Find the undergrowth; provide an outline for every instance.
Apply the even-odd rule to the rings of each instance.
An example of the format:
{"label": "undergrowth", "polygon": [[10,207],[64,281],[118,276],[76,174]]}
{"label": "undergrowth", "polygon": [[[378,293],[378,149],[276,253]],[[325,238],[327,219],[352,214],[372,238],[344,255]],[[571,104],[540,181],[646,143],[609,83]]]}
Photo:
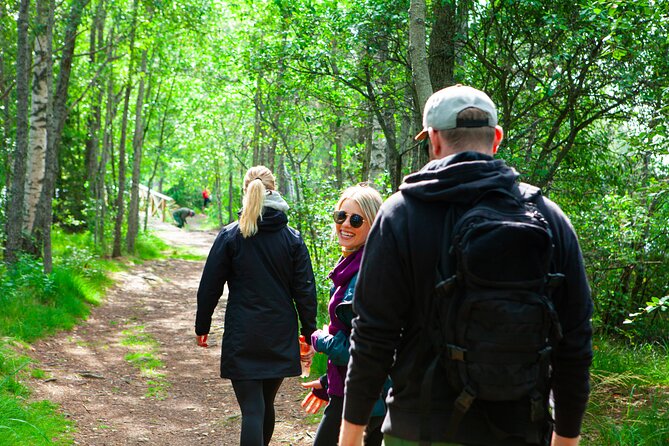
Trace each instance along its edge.
{"label": "undergrowth", "polygon": [[[0,445],[73,445],[74,424],[60,413],[56,405],[48,401],[31,401],[29,388],[24,384],[31,379],[47,379],[47,374],[35,366],[24,352],[29,343],[62,330],[69,330],[88,316],[92,306],[100,303],[105,290],[112,282],[107,273],[125,268],[121,263],[103,258],[89,234],[67,234],[56,229],[52,234],[54,268],[51,274],[44,274],[41,260],[25,256],[10,268],[0,263]],[[158,237],[141,234],[138,239],[136,255],[129,257],[134,261],[164,257],[163,253],[168,247]]]}
{"label": "undergrowth", "polygon": [[591,371],[592,379],[592,391],[588,410],[584,424],[584,439],[582,444],[588,446],[664,446],[669,444],[669,350],[666,344],[656,343],[636,346],[625,343],[601,339],[597,339],[594,344],[594,359]]}

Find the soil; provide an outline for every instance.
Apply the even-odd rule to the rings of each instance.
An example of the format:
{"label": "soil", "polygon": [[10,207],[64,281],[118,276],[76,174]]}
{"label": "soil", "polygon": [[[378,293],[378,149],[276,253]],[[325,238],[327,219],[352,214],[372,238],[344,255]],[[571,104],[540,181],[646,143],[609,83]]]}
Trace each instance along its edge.
{"label": "soil", "polygon": [[[195,297],[204,261],[167,259],[131,266],[125,271],[114,274],[115,284],[108,292],[102,304],[94,308],[86,321],[72,330],[35,343],[32,355],[47,376],[31,383],[34,398],[50,400],[60,405],[61,409],[76,425],[75,445],[239,445],[241,414],[230,382],[219,377],[220,344],[226,295],[222,298],[216,311],[207,349],[196,346],[193,326],[196,304]],[[276,425],[271,445],[312,445],[317,423],[305,413],[299,405],[305,393],[300,386],[300,377],[285,379],[275,400]],[[154,232],[172,246],[183,247],[206,256],[216,234],[198,230],[199,214],[183,230],[162,222],[152,222]],[[121,342],[132,334],[143,334],[155,340],[153,357],[162,361],[161,377],[146,377],[124,357],[136,351],[137,347]],[[151,395],[152,380],[162,384],[157,395]]]}

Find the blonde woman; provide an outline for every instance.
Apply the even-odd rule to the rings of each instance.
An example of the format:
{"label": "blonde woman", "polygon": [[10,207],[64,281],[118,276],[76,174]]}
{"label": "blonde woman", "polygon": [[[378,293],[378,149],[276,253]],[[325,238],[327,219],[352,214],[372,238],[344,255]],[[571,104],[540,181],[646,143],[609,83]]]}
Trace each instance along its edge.
{"label": "blonde woman", "polygon": [[298,343],[298,317],[302,333],[309,343],[309,335],[315,330],[316,316],[316,291],[310,258],[306,247],[299,233],[287,225],[288,205],[276,190],[274,174],[265,166],[255,166],[248,170],[244,179],[243,207],[238,221],[223,228],[214,242],[204,268],[197,296],[197,310],[195,328],[198,346],[206,347],[213,313],[227,282],[229,291],[225,312],[225,321],[222,345],[220,374],[222,378],[230,379],[242,413],[241,446],[257,446],[268,445],[273,433],[275,420],[274,399],[283,379],[301,374],[300,353]]}
{"label": "blonde woman", "polygon": [[[341,193],[333,215],[337,239],[342,251],[341,257],[328,276],[332,281],[331,296],[328,307],[330,322],[326,330],[317,330],[311,335],[314,350],[328,355],[327,375],[316,381],[302,384],[311,391],[302,403],[308,413],[316,413],[324,401],[328,401],[314,441],[314,446],[337,446],[342,415],[344,384],[349,356],[349,339],[353,315],[352,306],[355,285],[367,237],[383,199],[376,190],[363,183],[348,188]],[[382,436],[380,429],[385,407],[383,400],[379,399],[372,414],[365,437],[365,446],[381,446]]]}

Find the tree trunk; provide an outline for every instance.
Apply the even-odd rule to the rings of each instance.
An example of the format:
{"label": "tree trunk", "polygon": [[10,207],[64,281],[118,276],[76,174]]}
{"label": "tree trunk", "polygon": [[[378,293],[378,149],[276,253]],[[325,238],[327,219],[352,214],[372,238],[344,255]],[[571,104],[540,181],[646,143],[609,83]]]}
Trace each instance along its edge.
{"label": "tree trunk", "polygon": [[49,4],[45,1],[37,1],[37,27],[40,31],[35,39],[32,89],[32,98],[27,162],[26,183],[24,194],[25,206],[23,220],[23,232],[30,235],[24,248],[36,257],[40,255],[43,238],[42,228],[34,226],[42,191],[44,186],[48,130],[52,122],[52,65],[51,52],[52,30],[49,24]]}
{"label": "tree trunk", "polygon": [[428,59],[426,45],[426,5],[425,0],[411,0],[409,11],[410,20],[409,31],[409,52],[412,74],[417,100],[416,108],[420,111],[420,115],[422,116],[424,106],[427,100],[433,93],[428,64]]}
{"label": "tree trunk", "polygon": [[133,52],[135,36],[136,19],[138,3],[138,0],[134,0],[133,5],[133,16],[129,44],[129,64],[124,93],[124,102],[121,126],[121,135],[119,144],[118,159],[118,178],[116,204],[116,214],[114,230],[114,238],[112,252],[112,257],[120,257],[122,253],[121,245],[122,241],[122,227],[124,215],[125,173],[126,168],[125,151],[130,97],[132,88],[133,64]]}
{"label": "tree trunk", "polygon": [[254,126],[253,137],[251,143],[252,149],[253,151],[252,162],[253,166],[261,164],[261,151],[260,147],[261,127],[261,100],[262,102],[261,93],[263,73],[262,69],[257,75],[255,96],[254,97],[255,110],[254,119]]}
{"label": "tree trunk", "polygon": [[126,247],[129,253],[133,253],[135,249],[135,241],[138,233],[139,223],[139,195],[140,173],[142,150],[144,129],[143,114],[144,86],[144,82],[147,65],[147,50],[145,49],[142,54],[141,71],[137,97],[135,115],[135,125],[133,141],[133,162],[132,179],[130,203],[128,214],[128,226],[126,238]]}
{"label": "tree trunk", "polygon": [[228,214],[228,223],[234,222],[235,218],[233,212],[234,189],[233,178],[233,165],[232,154],[230,150],[229,154],[228,165],[228,208],[227,206]]}
{"label": "tree trunk", "polygon": [[219,227],[223,225],[222,202],[222,189],[222,182],[221,177],[222,175],[220,162],[218,156],[215,161],[215,178],[214,191],[216,203],[216,210]]}
{"label": "tree trunk", "polygon": [[[41,227],[44,235],[43,245],[44,251],[43,255],[45,272],[50,273],[52,268],[51,237],[51,227],[53,219],[53,209],[52,205],[54,195],[59,151],[62,134],[68,114],[67,105],[70,78],[77,33],[81,20],[81,16],[84,8],[90,0],[75,0],[72,4],[65,32],[65,37],[56,90],[53,100],[53,115],[52,124],[49,128],[47,143],[45,176],[40,208],[36,224]],[[55,5],[54,0],[50,0],[51,4],[49,18],[49,22],[53,30],[53,25]],[[51,85],[51,78],[48,83]]]}
{"label": "tree trunk", "polygon": [[[10,113],[9,115],[10,100],[8,92],[9,86],[9,79],[5,80],[5,63],[4,52],[0,50],[0,93],[2,96],[2,104],[3,108],[2,113],[3,122],[2,129],[2,133],[0,136],[0,148],[2,156],[2,162],[3,166],[5,190],[9,192],[11,185],[11,177],[12,155],[9,143],[9,139],[11,130]],[[0,35],[5,35],[4,22],[3,14],[4,10],[0,7]],[[5,40],[3,39],[0,44],[4,44]]]}
{"label": "tree trunk", "polygon": [[[114,92],[114,80],[111,74],[107,80],[106,94],[107,98],[106,106],[105,123],[103,134],[103,142],[101,150],[100,159],[97,169],[96,182],[96,196],[95,239],[97,244],[102,248],[102,252],[106,255],[107,251],[105,232],[105,221],[108,205],[107,198],[111,196],[106,189],[106,178],[107,164],[110,160],[113,147],[113,124],[118,106]],[[113,47],[111,43],[114,39],[113,26],[109,36],[109,44],[107,48],[107,60],[111,60],[113,53]]]}
{"label": "tree trunk", "polygon": [[18,253],[22,244],[22,236],[21,231],[23,223],[24,197],[26,170],[26,159],[28,144],[28,117],[30,49],[28,38],[29,12],[30,0],[21,0],[17,24],[16,94],[17,93],[16,143],[10,195],[8,200],[6,228],[5,259],[7,263],[15,263],[18,257]]}
{"label": "tree trunk", "polygon": [[[169,109],[168,105],[171,101],[172,94],[175,82],[175,78],[173,78],[168,94],[162,117],[160,123],[160,130],[156,155],[148,185],[149,190],[151,189],[160,165],[160,159],[166,143],[165,138],[165,132]],[[144,230],[146,233],[149,217],[149,201],[148,203],[149,196],[147,191],[147,203],[144,224]],[[158,98],[156,95],[156,102]]]}
{"label": "tree trunk", "polygon": [[454,84],[455,49],[456,35],[458,30],[456,12],[457,1],[433,2],[434,24],[430,35],[429,54],[429,68],[433,92]]}
{"label": "tree trunk", "polygon": [[[99,193],[97,189],[98,183],[96,176],[98,172],[98,165],[100,154],[100,141],[99,134],[102,122],[102,112],[101,105],[103,101],[104,91],[101,80],[95,80],[93,90],[93,100],[91,106],[91,112],[88,118],[88,136],[86,142],[85,162],[86,168],[86,176],[90,189],[90,195],[93,200],[97,200]],[[103,46],[103,30],[105,19],[103,5],[103,0],[100,0],[98,4],[94,15],[90,32],[89,45],[89,63],[91,67],[95,67],[98,61],[96,56],[97,50]]]}

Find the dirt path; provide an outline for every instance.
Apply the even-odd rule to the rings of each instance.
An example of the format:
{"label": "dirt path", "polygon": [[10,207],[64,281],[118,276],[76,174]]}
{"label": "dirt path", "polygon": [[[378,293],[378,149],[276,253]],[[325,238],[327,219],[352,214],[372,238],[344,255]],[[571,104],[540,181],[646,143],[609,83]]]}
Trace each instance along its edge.
{"label": "dirt path", "polygon": [[[117,284],[110,289],[103,304],[93,310],[88,320],[73,330],[35,344],[34,358],[42,364],[38,366],[47,371],[47,379],[33,380],[34,398],[51,400],[61,405],[62,409],[76,424],[75,442],[81,445],[235,445],[239,443],[240,413],[230,382],[218,377],[224,301],[217,308],[210,338],[214,345],[208,349],[195,347],[193,326],[196,292],[203,264],[199,261],[168,260],[147,262],[115,276]],[[277,424],[271,445],[310,445],[317,426],[309,422],[299,404],[303,394],[297,377],[284,380],[276,400]],[[148,336],[156,341],[154,357],[162,361],[164,378],[157,378],[165,390],[158,398],[149,395],[149,389],[156,387],[123,357],[133,352],[133,347],[122,343],[131,334]],[[167,224],[155,224],[158,235],[174,246],[186,246],[193,251],[206,254],[216,234],[193,230],[197,224],[197,217],[186,231]]]}

